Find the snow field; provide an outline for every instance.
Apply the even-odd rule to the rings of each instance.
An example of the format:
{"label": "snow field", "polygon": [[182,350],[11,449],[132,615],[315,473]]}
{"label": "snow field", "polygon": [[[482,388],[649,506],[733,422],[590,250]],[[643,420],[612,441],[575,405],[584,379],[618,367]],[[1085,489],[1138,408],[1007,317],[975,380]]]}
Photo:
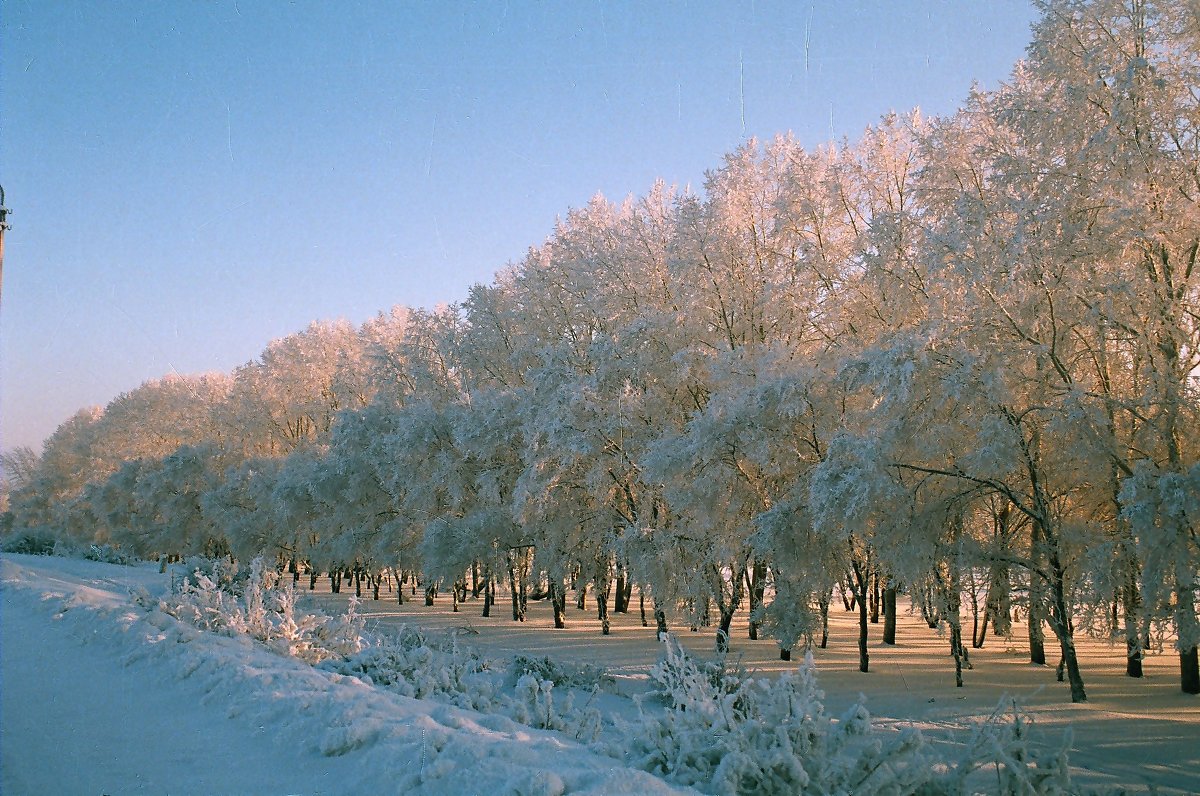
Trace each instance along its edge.
{"label": "snow field", "polygon": [[[557,734],[534,729],[507,718],[409,698],[367,678],[316,669],[241,637],[214,635],[137,604],[131,593],[163,594],[166,582],[153,567],[122,567],[56,558],[6,556],[3,562],[4,793],[124,793],[321,793],[381,787],[424,793],[661,793],[686,791]],[[817,674],[829,715],[850,717],[838,727],[852,728],[860,691],[877,728],[918,729],[950,750],[968,747],[1004,692],[1015,696],[1033,713],[1033,745],[1052,757],[1067,724],[1074,724],[1071,760],[1078,783],[1094,788],[1188,793],[1196,790],[1198,709],[1195,701],[1174,690],[1173,655],[1153,656],[1147,681],[1132,683],[1114,674],[1113,651],[1103,644],[1084,644],[1093,702],[1071,706],[1051,670],[1022,663],[1020,642],[971,651],[977,668],[967,673],[967,689],[954,689],[947,642],[910,617],[901,617],[900,644],[892,650],[872,642],[872,674],[858,674],[852,619],[836,611],[830,649],[816,651]],[[367,600],[358,604],[369,629],[407,624],[430,637],[447,628],[470,629],[459,637],[489,656],[549,656],[563,666],[588,663],[606,668],[612,677],[590,705],[612,721],[598,747],[645,765],[648,755],[662,751],[633,701],[624,697],[647,691],[649,671],[664,649],[634,613],[614,616],[613,636],[601,637],[593,612],[568,608],[569,629],[553,631],[548,605],[531,601],[529,621],[515,624],[499,601],[490,620],[478,616],[479,603],[468,600],[460,613],[451,613],[448,599],[434,606]],[[744,619],[734,628],[733,657],[761,673],[797,672],[797,665],[780,662],[773,641],[747,642]],[[298,601],[335,614],[344,609],[349,596],[302,592]],[[537,725],[541,678],[529,676],[521,683],[530,712],[518,718]],[[681,645],[706,657],[714,640],[711,632],[681,631]],[[971,789],[996,793],[997,773],[987,768],[971,776]],[[908,753],[902,732],[879,736],[877,748]],[[690,761],[707,746],[693,740],[674,751]],[[754,758],[726,763],[725,770],[762,764]],[[713,777],[724,761],[720,755],[708,759]],[[684,730],[694,733],[712,730],[702,722]],[[693,784],[712,791],[713,780],[698,779]],[[568,689],[552,691],[561,708]],[[46,659],[73,665],[41,666]]]}
{"label": "snow field", "polygon": [[3,557],[3,793],[23,793],[333,793],[385,791],[437,794],[677,793],[685,791],[556,735],[446,705],[408,698],[273,653],[244,636],[228,637],[199,631],[164,614],[137,608],[128,593],[138,587],[161,591],[164,580],[150,567],[127,568],[65,559]]}
{"label": "snow field", "polygon": [[[1055,681],[1056,648],[1048,642],[1049,667],[1029,664],[1025,622],[1015,621],[1011,637],[988,637],[983,649],[969,649],[974,668],[964,672],[965,688],[956,689],[948,636],[931,629],[904,604],[898,612],[897,645],[881,644],[882,625],[870,625],[870,673],[858,672],[857,614],[844,612],[838,604],[831,608],[831,634],[828,648],[813,651],[825,707],[834,717],[844,715],[864,693],[875,726],[919,728],[928,738],[961,740],[1004,699],[1014,699],[1031,720],[1028,731],[1039,748],[1056,749],[1070,730],[1069,760],[1076,785],[1100,791],[1200,794],[1200,700],[1178,691],[1178,657],[1170,646],[1146,655],[1144,679],[1136,680],[1124,676],[1123,639],[1114,644],[1078,633],[1077,643],[1090,701],[1072,705],[1067,684]],[[615,681],[615,690],[630,696],[645,691],[649,670],[663,653],[653,629],[641,627],[636,591],[628,614],[611,614],[611,635],[602,637],[592,598],[583,612],[567,599],[567,629],[554,629],[549,601],[531,601],[526,622],[513,622],[506,595],[500,594],[489,618],[480,617],[482,602],[468,599],[455,614],[448,596],[439,597],[434,607],[425,606],[420,594],[399,607],[394,593],[384,589],[378,602],[364,598],[358,608],[372,625],[415,625],[429,629],[469,629],[466,642],[491,655],[548,655],[562,661],[603,666]],[[745,610],[736,616],[731,631],[731,658],[753,672],[776,675],[796,670],[803,653],[796,650],[793,662],[780,661],[775,640],[748,641],[748,616]],[[714,630],[706,627],[693,634],[686,626],[671,624],[684,648],[701,658],[713,658]],[[341,595],[330,594],[328,580],[320,579],[315,592],[302,596],[331,614],[342,611],[354,589],[344,582]]]}

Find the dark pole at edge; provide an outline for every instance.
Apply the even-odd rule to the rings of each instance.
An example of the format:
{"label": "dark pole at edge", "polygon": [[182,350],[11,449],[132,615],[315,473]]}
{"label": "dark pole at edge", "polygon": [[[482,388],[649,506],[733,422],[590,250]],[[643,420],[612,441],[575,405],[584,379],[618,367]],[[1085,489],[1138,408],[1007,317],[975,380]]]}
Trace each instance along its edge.
{"label": "dark pole at edge", "polygon": [[4,233],[9,227],[7,220],[7,216],[10,211],[5,205],[4,189],[0,185],[0,297],[2,297],[3,269],[3,250]]}

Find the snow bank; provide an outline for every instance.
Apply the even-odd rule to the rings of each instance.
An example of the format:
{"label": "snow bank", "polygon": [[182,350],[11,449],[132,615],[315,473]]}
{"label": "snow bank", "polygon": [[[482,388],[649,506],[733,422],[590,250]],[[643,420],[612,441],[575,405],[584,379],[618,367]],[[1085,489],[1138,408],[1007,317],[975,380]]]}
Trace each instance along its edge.
{"label": "snow bank", "polygon": [[[207,634],[158,610],[144,610],[130,594],[139,589],[162,593],[164,580],[152,570],[65,559],[7,556],[3,559],[4,683],[3,783],[5,792],[114,792],[207,792],[364,792],[382,787],[393,792],[519,794],[606,793],[664,794],[689,792],[552,733],[521,726],[508,719],[401,696],[371,686],[359,678],[323,671],[267,650],[246,637]],[[79,734],[49,725],[71,720],[71,710],[55,694],[84,694],[98,687],[123,699],[93,699],[88,708],[119,715],[73,717],[86,723]],[[196,746],[157,760],[149,752],[165,727],[180,727],[180,741]],[[108,746],[105,727],[128,725],[121,749]],[[51,747],[34,739],[30,724],[46,727]],[[37,718],[10,727],[18,716]],[[55,764],[66,758],[75,762],[71,768]]]}

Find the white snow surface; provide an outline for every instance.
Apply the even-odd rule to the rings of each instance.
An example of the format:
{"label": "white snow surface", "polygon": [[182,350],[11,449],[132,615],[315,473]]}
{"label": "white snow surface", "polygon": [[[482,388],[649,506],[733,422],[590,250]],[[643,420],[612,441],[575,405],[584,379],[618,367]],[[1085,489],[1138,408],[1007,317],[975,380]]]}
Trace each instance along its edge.
{"label": "white snow surface", "polygon": [[689,793],[552,733],[527,728],[510,720],[393,694],[276,654],[248,640],[202,632],[167,615],[137,607],[130,596],[136,587],[161,592],[167,581],[152,566],[125,567],[72,559],[5,555],[2,561],[2,728],[0,732],[0,789],[5,794],[312,794],[387,792],[440,794]]}
{"label": "white snow surface", "polygon": [[[690,793],[555,733],[535,730],[508,719],[410,698],[276,654],[248,639],[207,633],[136,603],[132,591],[166,594],[169,580],[152,565],[127,567],[63,558],[4,555],[0,562],[0,794],[312,794],[394,792],[439,794]],[[881,646],[872,626],[870,674],[858,673],[854,616],[836,610],[829,650],[816,650],[817,675],[830,711],[838,715],[863,692],[878,726],[917,726],[929,737],[952,741],[1005,697],[1015,698],[1032,719],[1035,742],[1055,747],[1070,728],[1072,770],[1082,792],[1200,793],[1200,699],[1178,692],[1178,660],[1170,649],[1146,659],[1146,679],[1126,679],[1118,646],[1081,637],[1079,645],[1090,702],[1074,706],[1050,667],[1030,666],[1022,648],[1023,624],[1010,639],[990,638],[984,649],[970,651],[976,668],[965,673],[966,688],[955,689],[946,640],[915,617],[900,615],[899,645]],[[480,618],[475,601],[454,614],[444,597],[432,608],[415,601],[398,607],[392,598],[361,603],[371,628],[392,625],[466,629],[468,642],[498,659],[517,652],[602,665],[614,676],[616,693],[644,692],[649,668],[662,648],[636,614],[614,615],[613,635],[602,637],[593,610],[568,609],[568,630],[552,630],[547,604],[531,602],[529,622],[513,623],[499,601],[491,618]],[[733,652],[746,667],[767,675],[797,666],[780,661],[773,641],[746,641],[744,616],[734,627]],[[327,584],[302,599],[331,615],[344,610],[348,594],[329,595]],[[711,653],[712,630],[682,631],[678,638],[696,654]],[[602,710],[629,716],[630,700],[602,693]]]}

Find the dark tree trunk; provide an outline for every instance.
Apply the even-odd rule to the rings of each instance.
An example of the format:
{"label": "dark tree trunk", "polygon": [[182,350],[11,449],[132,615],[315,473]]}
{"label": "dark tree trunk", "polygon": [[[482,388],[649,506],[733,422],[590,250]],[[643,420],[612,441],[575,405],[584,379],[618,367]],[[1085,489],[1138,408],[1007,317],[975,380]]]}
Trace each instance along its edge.
{"label": "dark tree trunk", "polygon": [[642,627],[648,627],[648,619],[646,611],[646,607],[644,593],[639,593],[639,605]]}
{"label": "dark tree trunk", "polygon": [[866,596],[867,589],[864,581],[857,594],[859,614],[859,635],[858,639],[859,659],[859,671],[865,673],[869,671],[868,633],[869,620]]}
{"label": "dark tree trunk", "polygon": [[1126,636],[1126,677],[1142,677],[1141,662],[1146,650],[1141,645],[1141,635],[1139,631],[1141,620],[1141,590],[1138,586],[1138,564],[1132,556],[1127,556],[1126,571],[1121,588],[1121,602],[1124,609],[1124,636]]}
{"label": "dark tree trunk", "polygon": [[552,604],[554,623],[555,629],[564,629],[566,626],[565,622],[566,588],[564,582],[560,579],[551,579],[550,586],[550,596]]}
{"label": "dark tree trunk", "polygon": [[883,643],[890,645],[896,645],[896,587],[889,583],[882,595],[884,619],[883,638]]}
{"label": "dark tree trunk", "polygon": [[1036,665],[1046,665],[1045,642],[1044,630],[1042,626],[1043,620],[1041,606],[1031,603],[1027,612],[1030,662]]}
{"label": "dark tree trunk", "polygon": [[856,558],[852,565],[854,596],[857,602],[859,618],[859,630],[858,643],[860,672],[869,672],[868,629],[869,624],[868,609],[869,574],[866,562],[861,562]]}
{"label": "dark tree trunk", "polygon": [[[1196,636],[1195,589],[1191,580],[1192,574],[1184,561],[1177,560],[1175,566],[1175,589],[1176,595],[1175,618],[1176,631],[1181,642],[1188,638],[1194,642]],[[1182,692],[1188,694],[1200,694],[1200,657],[1196,643],[1186,647],[1181,644],[1180,659],[1180,682]]]}
{"label": "dark tree trunk", "polygon": [[963,643],[961,616],[961,585],[957,562],[952,560],[938,564],[938,578],[945,615],[950,631],[949,636],[951,652],[955,667],[955,685],[959,688],[963,687],[963,667],[969,665],[966,649]]}
{"label": "dark tree trunk", "polygon": [[935,601],[933,596],[931,583],[925,583],[920,586],[919,592],[920,606],[923,618],[927,625],[931,629],[936,629],[940,623],[941,618]]}
{"label": "dark tree trunk", "polygon": [[1087,698],[1078,662],[1066,592],[1065,575],[1056,550],[1052,548],[1048,558],[1049,570],[1053,578],[1051,585],[1051,600],[1050,623],[1059,641],[1073,703],[1087,702]]}
{"label": "dark tree trunk", "polygon": [[757,640],[759,635],[760,623],[756,618],[759,614],[765,599],[765,592],[767,573],[766,563],[756,559],[754,564],[750,571],[749,593],[750,597],[750,619],[748,635],[751,640]]}
{"label": "dark tree trunk", "polygon": [[609,635],[611,630],[608,603],[611,584],[607,568],[603,568],[602,574],[598,574],[594,585],[598,619],[601,621],[602,635]]}
{"label": "dark tree trunk", "polygon": [[1045,618],[1044,599],[1040,579],[1035,572],[1030,572],[1029,601],[1027,608],[1028,633],[1030,656],[1030,662],[1036,665],[1046,665],[1045,640],[1043,624]]}
{"label": "dark tree trunk", "polygon": [[821,638],[819,646],[822,649],[826,649],[828,645],[829,631],[829,614],[832,595],[832,590],[827,590],[819,600],[819,608],[820,612],[822,629]]}
{"label": "dark tree trunk", "polygon": [[875,624],[879,623],[880,619],[881,599],[881,594],[879,573],[877,567],[873,565],[870,579],[872,585],[870,599],[870,623]]}
{"label": "dark tree trunk", "polygon": [[614,613],[627,613],[628,611],[632,593],[632,581],[629,577],[628,572],[628,568],[623,564],[618,567],[615,586],[614,603]]}
{"label": "dark tree trunk", "polygon": [[[721,571],[715,565],[711,574],[714,580],[719,618],[719,624],[716,636],[716,650],[719,654],[728,652],[730,640],[729,632],[733,617],[740,605],[743,598],[746,575],[746,563],[742,562],[731,574],[728,591]],[[706,598],[706,616],[709,603]]]}
{"label": "dark tree trunk", "polygon": [[1200,694],[1200,656],[1196,645],[1180,653],[1181,689],[1185,694]]}
{"label": "dark tree trunk", "polygon": [[514,565],[510,564],[509,569],[509,575],[513,620],[523,622],[525,618],[524,604],[522,604],[520,591],[523,585],[523,577],[519,584],[517,573]]}
{"label": "dark tree trunk", "polygon": [[665,640],[668,629],[666,615],[657,598],[653,598],[653,611],[656,623],[656,635],[659,640]]}
{"label": "dark tree trunk", "polygon": [[433,606],[437,592],[437,586],[435,582],[431,582],[425,589],[425,606]]}

